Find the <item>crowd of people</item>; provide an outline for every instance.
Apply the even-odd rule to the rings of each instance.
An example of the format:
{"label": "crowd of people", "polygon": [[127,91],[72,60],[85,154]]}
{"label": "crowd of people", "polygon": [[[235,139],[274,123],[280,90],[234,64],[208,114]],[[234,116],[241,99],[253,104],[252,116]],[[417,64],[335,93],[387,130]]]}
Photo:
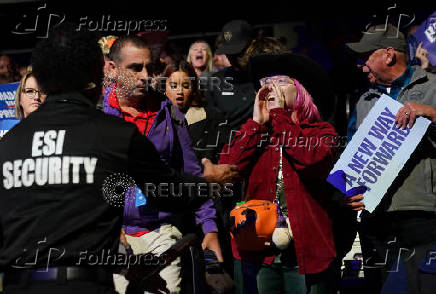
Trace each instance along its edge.
{"label": "crowd of people", "polygon": [[[429,119],[431,124],[415,151],[374,212],[366,212],[364,194],[343,195],[325,180],[344,149],[332,118],[335,98],[329,76],[322,66],[306,56],[293,53],[283,42],[272,37],[256,36],[251,25],[242,20],[234,20],[224,25],[214,53],[206,40],[193,41],[185,57],[165,45],[157,57],[153,57],[151,48],[142,36],[133,35],[98,37],[88,32],[78,32],[69,24],[60,25],[32,51],[32,65],[23,73],[16,92],[15,109],[19,123],[0,140],[0,160],[3,183],[0,187],[0,272],[4,272],[3,291],[7,293],[236,293],[311,293],[332,294],[341,292],[341,265],[359,231],[364,263],[366,293],[433,293],[436,283],[436,270],[431,253],[436,247],[436,79],[425,49],[419,46],[416,55],[422,65],[411,65],[405,36],[394,26],[372,26],[359,42],[345,44],[364,61],[359,66],[368,79],[368,89],[360,98],[349,121],[347,134],[350,140],[380,96],[386,94],[404,105],[395,115],[398,128],[412,128],[418,116]],[[7,58],[3,55],[0,59],[0,73],[5,82],[15,82]],[[125,265],[133,257],[160,261],[164,263]],[[182,243],[187,236],[195,236],[198,242]],[[314,139],[321,143],[314,147],[309,144],[300,144]],[[402,255],[402,249],[414,254]],[[362,212],[358,223],[357,211]]]}

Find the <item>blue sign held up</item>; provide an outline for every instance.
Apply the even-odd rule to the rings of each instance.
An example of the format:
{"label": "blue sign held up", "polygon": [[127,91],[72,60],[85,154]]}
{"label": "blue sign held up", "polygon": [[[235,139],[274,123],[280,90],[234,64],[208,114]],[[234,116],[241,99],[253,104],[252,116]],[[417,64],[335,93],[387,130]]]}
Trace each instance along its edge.
{"label": "blue sign held up", "polygon": [[422,48],[428,51],[427,59],[428,58],[431,65],[436,65],[436,11],[435,11],[422,23],[414,34],[414,37],[420,42],[422,42]]}
{"label": "blue sign held up", "polygon": [[0,84],[0,138],[16,124],[20,121],[15,118],[15,93],[18,87],[19,83],[12,83],[10,84]]}

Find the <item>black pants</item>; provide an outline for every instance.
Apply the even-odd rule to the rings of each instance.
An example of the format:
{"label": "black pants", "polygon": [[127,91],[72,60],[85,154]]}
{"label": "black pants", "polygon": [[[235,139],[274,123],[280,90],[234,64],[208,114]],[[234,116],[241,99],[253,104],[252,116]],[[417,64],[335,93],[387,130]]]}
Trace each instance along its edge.
{"label": "black pants", "polygon": [[[370,216],[366,219],[362,218],[360,234],[364,258],[365,278],[371,280],[366,284],[374,286],[370,293],[392,293],[399,292],[395,290],[389,291],[395,286],[401,286],[394,282],[386,283],[387,279],[391,279],[403,272],[402,278],[395,278],[399,281],[403,280],[407,282],[403,288],[407,288],[406,293],[414,294],[427,293],[435,293],[436,281],[436,275],[423,273],[418,267],[436,242],[436,214],[420,211],[400,211],[402,212],[386,213],[376,216]],[[404,266],[404,270],[399,272],[397,266],[399,259]]]}

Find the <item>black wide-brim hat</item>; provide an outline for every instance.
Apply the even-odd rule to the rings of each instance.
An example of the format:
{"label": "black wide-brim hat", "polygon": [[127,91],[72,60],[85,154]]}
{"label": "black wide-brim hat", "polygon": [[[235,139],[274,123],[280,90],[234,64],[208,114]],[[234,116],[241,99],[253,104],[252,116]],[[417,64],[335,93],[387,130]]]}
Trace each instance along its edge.
{"label": "black wide-brim hat", "polygon": [[263,54],[251,57],[248,66],[251,79],[257,91],[261,88],[259,80],[262,78],[275,75],[286,75],[299,81],[309,93],[312,97],[315,104],[325,120],[330,120],[333,114],[335,105],[335,98],[332,85],[328,74],[321,65],[306,56],[288,53],[290,54]]}

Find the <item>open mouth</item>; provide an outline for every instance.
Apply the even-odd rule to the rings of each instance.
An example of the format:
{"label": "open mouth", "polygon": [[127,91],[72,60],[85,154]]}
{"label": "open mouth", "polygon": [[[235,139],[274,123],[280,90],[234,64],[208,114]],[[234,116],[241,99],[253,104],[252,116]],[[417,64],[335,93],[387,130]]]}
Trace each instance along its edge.
{"label": "open mouth", "polygon": [[276,97],[275,93],[272,91],[270,91],[267,95],[267,101],[274,101]]}
{"label": "open mouth", "polygon": [[176,102],[181,103],[185,100],[184,99],[183,96],[179,96],[177,97],[176,98]]}
{"label": "open mouth", "polygon": [[203,61],[204,60],[204,56],[202,55],[196,55],[195,58],[196,61]]}

